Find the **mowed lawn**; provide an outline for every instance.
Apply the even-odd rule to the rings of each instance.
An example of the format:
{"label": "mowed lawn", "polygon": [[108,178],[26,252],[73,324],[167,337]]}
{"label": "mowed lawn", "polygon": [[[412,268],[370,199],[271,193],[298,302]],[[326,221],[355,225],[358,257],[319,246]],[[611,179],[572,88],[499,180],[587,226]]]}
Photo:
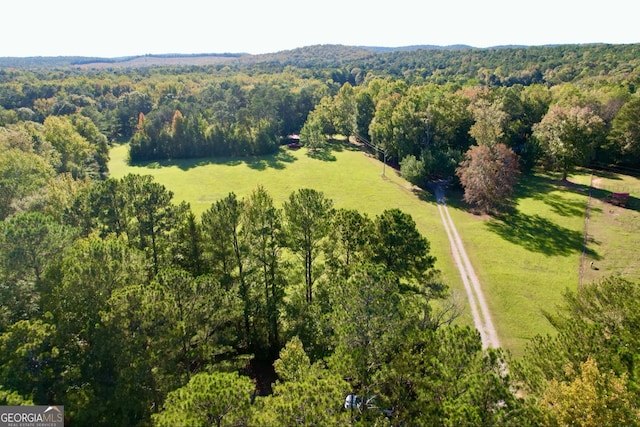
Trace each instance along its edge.
{"label": "mowed lawn", "polygon": [[[515,212],[500,218],[489,218],[470,215],[463,206],[453,210],[449,201],[453,217],[484,289],[503,346],[517,356],[521,355],[530,339],[537,334],[553,333],[553,329],[542,314],[543,310],[553,314],[563,301],[563,293],[612,275],[621,275],[630,279],[640,279],[640,265],[637,254],[637,244],[640,233],[640,217],[637,198],[632,197],[630,208],[615,207],[603,201],[607,195],[622,188],[634,195],[640,194],[640,179],[618,175],[600,176],[593,180],[594,187],[610,187],[609,191],[595,189],[589,202],[590,173],[586,171],[569,176],[567,184],[559,181],[557,176],[544,174],[523,177],[517,187]],[[587,228],[588,240],[585,248],[584,232],[587,203],[591,206]]]}
{"label": "mowed lawn", "polygon": [[[482,284],[503,347],[511,351],[516,357],[522,354],[528,341],[537,334],[553,333],[552,329],[542,314],[543,310],[553,312],[562,301],[562,294],[567,290],[577,290],[583,244],[584,219],[588,198],[587,176],[581,175],[571,176],[572,185],[560,185],[555,176],[536,175],[524,177],[518,187],[516,212],[501,219],[476,216],[469,213],[463,203],[459,192],[449,191],[447,200],[451,214]],[[296,189],[306,187],[320,190],[340,208],[356,209],[373,217],[386,209],[396,207],[412,215],[419,229],[428,239],[444,279],[458,296],[466,311],[461,319],[461,323],[472,324],[465,301],[465,295],[459,274],[453,263],[449,244],[434,199],[430,194],[417,192],[391,168],[383,169],[382,163],[346,145],[339,145],[332,151],[310,156],[306,149],[290,150],[283,148],[277,155],[247,159],[226,159],[186,160],[128,165],[127,144],[111,149],[110,173],[116,179],[130,173],[149,174],[173,192],[175,199],[189,202],[194,212],[198,215],[232,191],[240,197],[248,196],[258,185],[264,186],[279,205]],[[594,259],[605,260],[607,241],[597,244],[589,244],[587,255]],[[639,232],[636,221],[635,234]]]}
{"label": "mowed lawn", "polygon": [[300,188],[312,188],[323,192],[326,197],[332,200],[337,208],[357,209],[373,218],[389,208],[398,208],[412,215],[420,231],[431,242],[431,251],[437,258],[437,268],[442,271],[443,279],[454,289],[463,289],[461,280],[450,255],[449,244],[433,197],[429,193],[416,194],[409,183],[398,176],[397,172],[353,147],[337,144],[334,150],[310,156],[306,149],[290,150],[283,147],[277,155],[245,159],[204,159],[148,163],[137,165],[128,165],[128,145],[119,145],[112,148],[109,166],[111,177],[119,178],[129,173],[149,174],[174,193],[174,199],[188,201],[193,211],[197,215],[210,208],[212,204],[233,192],[240,197],[246,197],[261,184],[270,194],[277,205],[281,205],[292,192]]}
{"label": "mowed lawn", "polygon": [[481,282],[503,347],[509,349],[515,357],[521,355],[528,341],[536,335],[552,333],[552,328],[543,315],[543,310],[553,312],[562,301],[562,295],[568,289],[577,290],[579,267],[583,243],[582,234],[587,198],[584,194],[556,185],[556,181],[549,177],[536,175],[523,177],[517,189],[515,211],[501,218],[489,218],[470,215],[465,209],[452,210],[452,215]]}
{"label": "mowed lawn", "polygon": [[[588,246],[594,250],[586,253],[583,269],[582,282],[586,284],[613,275],[619,275],[628,279],[640,281],[640,261],[638,246],[640,239],[640,178],[613,173],[599,172],[590,173],[586,172],[575,177],[576,181],[584,185],[593,185],[593,190],[590,205],[590,214],[587,226]],[[618,206],[610,203],[607,199],[613,193],[629,193],[630,197],[626,207]]]}

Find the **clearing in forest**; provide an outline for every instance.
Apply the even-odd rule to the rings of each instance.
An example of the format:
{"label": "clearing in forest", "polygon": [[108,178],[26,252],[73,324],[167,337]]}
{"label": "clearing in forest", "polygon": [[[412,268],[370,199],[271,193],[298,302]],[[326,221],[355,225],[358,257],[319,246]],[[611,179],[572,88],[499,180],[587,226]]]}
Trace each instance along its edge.
{"label": "clearing in forest", "polygon": [[[579,173],[569,178],[576,185],[561,185],[556,176],[541,174],[522,177],[516,192],[516,209],[509,215],[498,218],[482,217],[470,214],[458,191],[447,189],[447,215],[455,225],[456,231],[483,292],[486,304],[502,346],[518,357],[533,336],[553,332],[541,311],[554,311],[565,291],[577,289],[583,248],[584,217],[588,200],[589,174]],[[437,258],[436,267],[442,271],[444,279],[461,300],[466,300],[466,290],[452,252],[452,247],[435,198],[428,193],[416,191],[392,169],[347,144],[337,144],[332,149],[309,155],[306,149],[290,150],[284,148],[275,155],[244,159],[201,159],[128,165],[126,145],[115,146],[111,151],[110,172],[116,179],[130,173],[149,174],[174,193],[174,199],[188,201],[197,216],[231,191],[244,198],[260,184],[271,194],[278,205],[297,189],[305,187],[322,191],[337,207],[353,209],[375,216],[394,206],[413,216],[419,230],[431,241],[431,251]],[[602,225],[599,216],[610,212],[593,200],[587,256],[603,266],[592,277],[620,271],[637,278],[640,268],[628,246],[640,231],[638,212],[633,210],[615,210],[610,219],[618,221],[618,228]],[[474,325],[471,306],[467,302],[461,323]],[[629,183],[640,187],[640,180]],[[613,183],[627,182],[613,179]]]}

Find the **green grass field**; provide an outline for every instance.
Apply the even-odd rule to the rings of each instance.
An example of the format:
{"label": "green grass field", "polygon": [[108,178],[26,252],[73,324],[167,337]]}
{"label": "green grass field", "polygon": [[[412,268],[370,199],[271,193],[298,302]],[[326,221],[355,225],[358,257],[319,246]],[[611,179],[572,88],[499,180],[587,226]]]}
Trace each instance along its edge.
{"label": "green grass field", "polygon": [[371,218],[387,209],[396,207],[412,215],[419,229],[431,242],[432,252],[438,259],[437,268],[441,270],[444,278],[453,288],[462,289],[462,282],[450,256],[447,236],[441,225],[438,211],[433,198],[427,194],[417,195],[412,191],[411,186],[389,167],[383,169],[383,164],[348,145],[336,145],[338,149],[321,155],[309,156],[306,149],[294,150],[282,149],[277,155],[246,159],[185,160],[161,163],[150,163],[132,166],[128,164],[128,145],[118,145],[111,150],[109,168],[112,177],[119,178],[129,173],[149,174],[174,193],[176,199],[189,202],[193,211],[198,215],[209,208],[211,204],[233,192],[240,197],[248,196],[259,184],[267,189],[277,204],[282,204],[295,189],[307,187],[321,191],[329,198],[333,200],[336,207],[354,209],[368,213]]}
{"label": "green grass field", "polygon": [[[482,284],[503,346],[517,356],[521,355],[529,339],[537,334],[553,333],[541,310],[554,311],[566,289],[575,290],[578,286],[583,243],[584,216],[588,200],[589,174],[578,174],[571,177],[572,185],[560,185],[554,176],[542,175],[524,177],[518,187],[516,211],[500,220],[471,215],[463,204],[459,193],[449,191],[448,204],[453,218]],[[294,150],[282,149],[277,155],[239,160],[231,159],[186,160],[135,165],[128,165],[127,145],[118,145],[111,150],[110,172],[112,177],[119,178],[128,173],[149,174],[173,192],[175,199],[189,202],[194,212],[198,215],[232,191],[241,197],[249,195],[259,184],[267,189],[277,203],[282,203],[296,189],[306,187],[317,189],[333,200],[336,207],[353,208],[373,216],[395,206],[412,215],[420,231],[428,238],[444,279],[458,295],[464,296],[462,282],[452,260],[449,243],[440,219],[435,201],[430,194],[417,192],[391,168],[386,167],[384,177],[382,163],[347,145],[336,145],[334,150],[309,156],[306,149]],[[626,209],[618,216],[627,235],[622,239],[597,215],[607,211],[592,203],[592,213],[589,228],[595,239],[589,244],[587,256],[604,266],[597,272],[603,275],[609,270],[604,264],[625,266],[636,274],[640,271],[636,261],[624,257],[640,228],[637,212]],[[610,249],[609,242],[615,240],[620,242],[620,248]],[[471,324],[470,316],[465,313],[460,322]],[[640,182],[630,180],[627,186],[640,188]]]}
{"label": "green grass field", "polygon": [[527,342],[537,334],[552,333],[550,326],[542,314],[542,310],[552,311],[561,302],[563,292],[567,289],[576,290],[578,281],[578,271],[582,249],[582,228],[587,199],[584,194],[556,186],[554,181],[548,177],[528,176],[522,179],[516,194],[516,211],[502,218],[483,218],[471,216],[465,209],[455,210],[454,219],[484,289],[502,345],[517,356],[521,354]]}
{"label": "green grass field", "polygon": [[[587,230],[589,246],[593,250],[587,253],[584,261],[582,282],[587,284],[611,275],[619,275],[634,280],[640,280],[640,262],[638,258],[638,243],[640,239],[640,201],[638,197],[640,193],[640,179],[614,173],[594,173],[593,175],[586,173],[576,177],[576,182],[586,185],[593,185],[593,189],[590,205],[590,217],[587,223]],[[610,204],[606,199],[612,192],[629,193],[630,197],[627,208]],[[593,262],[594,268],[589,265]]]}

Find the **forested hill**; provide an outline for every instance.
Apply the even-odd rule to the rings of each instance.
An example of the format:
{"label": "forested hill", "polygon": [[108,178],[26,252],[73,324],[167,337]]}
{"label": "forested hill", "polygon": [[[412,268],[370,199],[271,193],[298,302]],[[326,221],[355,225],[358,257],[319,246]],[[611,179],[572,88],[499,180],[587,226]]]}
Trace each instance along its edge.
{"label": "forested hill", "polygon": [[316,45],[267,54],[254,55],[239,53],[207,54],[173,54],[112,58],[62,57],[0,58],[0,68],[51,68],[70,67],[83,68],[138,67],[172,65],[206,66],[211,65],[236,67],[240,69],[257,67],[263,70],[278,71],[288,66],[303,68],[340,68],[352,71],[362,70],[378,74],[397,76],[405,79],[441,82],[461,79],[478,78],[496,85],[501,85],[572,82],[586,77],[605,76],[617,76],[624,81],[640,66],[640,44],[586,44],[582,45],[523,46],[502,46],[490,48],[475,48],[467,46],[413,46],[392,48],[333,45]]}
{"label": "forested hill", "polygon": [[553,84],[572,82],[585,77],[606,76],[619,76],[623,81],[640,66],[640,44],[617,45],[603,44],[584,45],[557,45],[549,46],[474,48],[466,46],[437,47],[429,46],[417,46],[413,49],[397,48],[391,51],[384,51],[380,48],[353,47],[334,45],[313,46],[267,55],[243,57],[242,62],[307,68],[332,67],[354,70],[361,69],[366,72],[394,76],[410,81],[425,80],[441,83],[452,80],[463,80],[478,78],[495,85],[503,85],[543,83]]}

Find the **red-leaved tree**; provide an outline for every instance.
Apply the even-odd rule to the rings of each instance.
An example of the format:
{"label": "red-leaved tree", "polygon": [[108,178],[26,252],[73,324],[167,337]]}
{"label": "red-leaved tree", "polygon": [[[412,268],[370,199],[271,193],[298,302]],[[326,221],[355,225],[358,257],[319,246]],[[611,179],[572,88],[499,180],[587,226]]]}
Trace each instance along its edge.
{"label": "red-leaved tree", "polygon": [[479,145],[471,147],[465,154],[465,158],[456,170],[458,176],[464,189],[464,200],[484,213],[489,213],[501,210],[508,206],[516,183],[520,174],[517,155],[503,143],[499,143],[490,147],[486,145]]}

